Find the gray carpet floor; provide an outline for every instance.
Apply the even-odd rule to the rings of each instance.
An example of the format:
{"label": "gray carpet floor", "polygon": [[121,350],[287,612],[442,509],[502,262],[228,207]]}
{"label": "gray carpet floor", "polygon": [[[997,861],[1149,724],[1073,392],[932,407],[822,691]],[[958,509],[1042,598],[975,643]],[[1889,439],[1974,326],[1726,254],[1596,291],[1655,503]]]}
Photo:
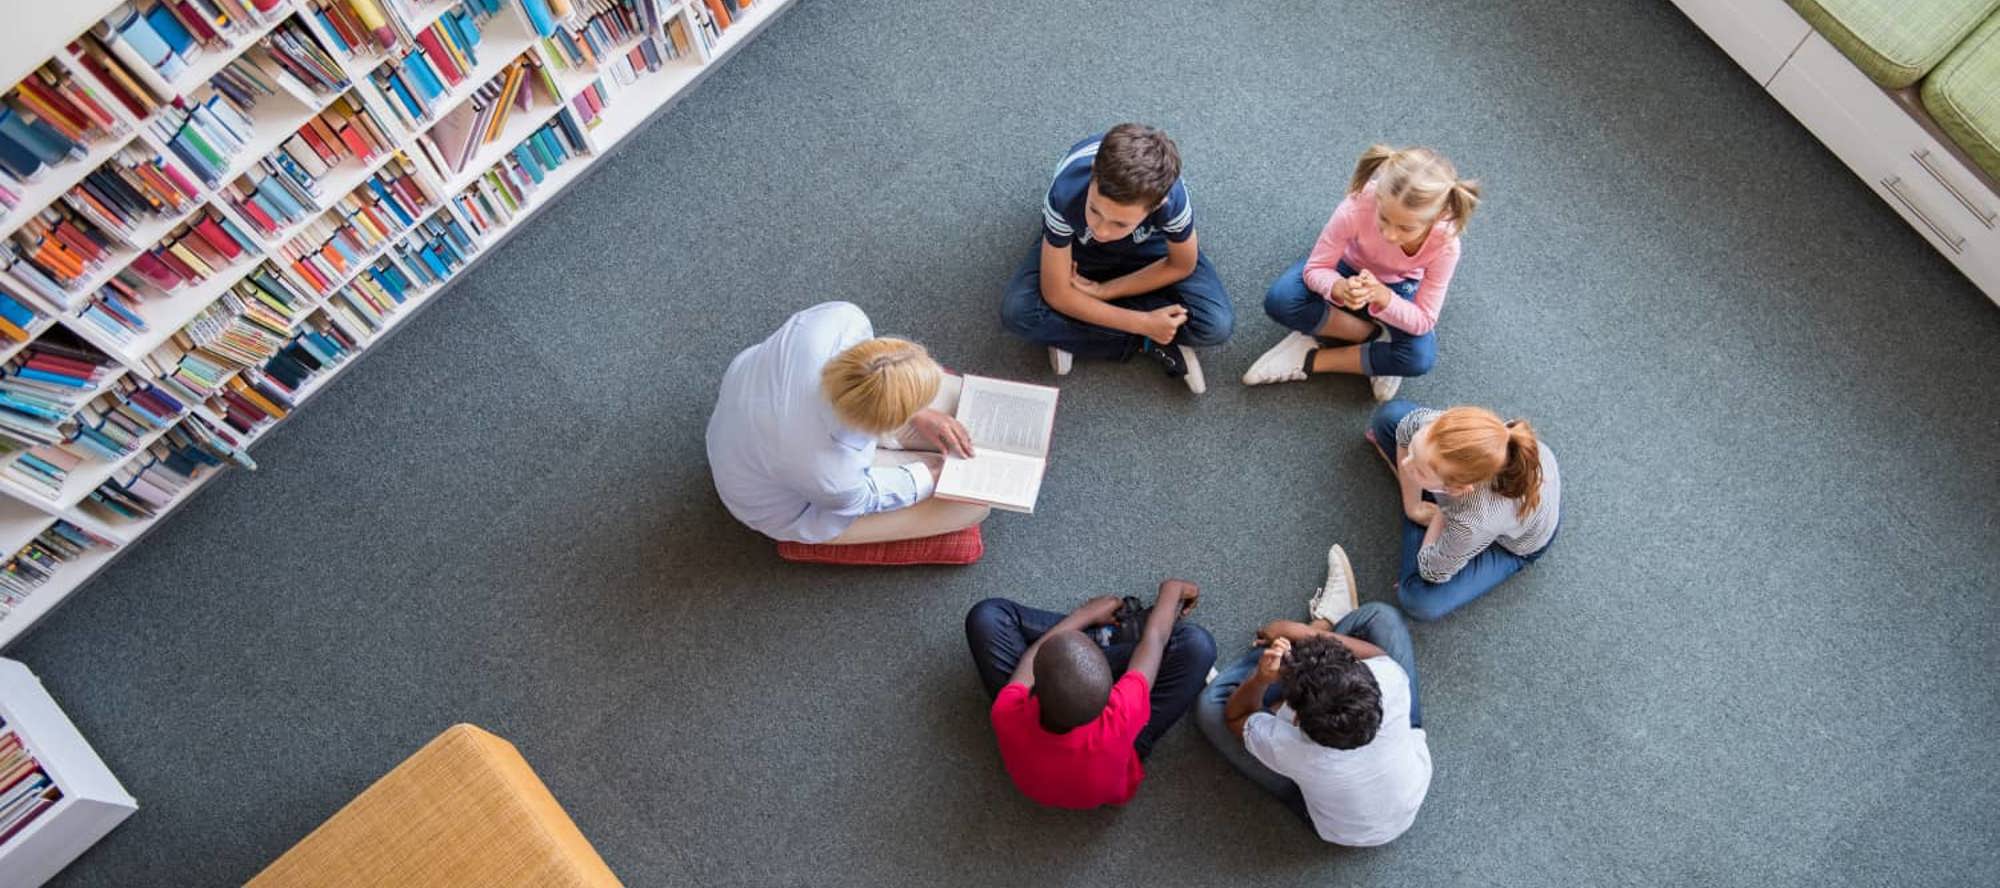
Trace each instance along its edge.
{"label": "gray carpet floor", "polygon": [[[514,741],[627,884],[1985,885],[2000,868],[1992,742],[2000,733],[2000,459],[2000,313],[1667,2],[955,3],[805,1],[263,446],[258,473],[233,472],[10,652],[36,670],[144,807],[56,881],[71,887],[240,883],[446,725],[472,721]],[[1414,829],[1382,849],[1330,849],[1225,766],[1188,722],[1166,738],[1133,805],[1089,814],[1035,809],[1002,774],[961,632],[964,609],[990,594],[1061,608],[1095,593],[1144,593],[1170,573],[1205,584],[1200,617],[1233,652],[1263,619],[1298,614],[1332,541],[1354,553],[1367,598],[1388,598],[1396,541],[1394,485],[1359,437],[1371,404],[1360,381],[1245,389],[1233,380],[1281,331],[1260,313],[1262,289],[1313,242],[1363,146],[1378,140],[1439,145],[1488,186],[1441,328],[1439,369],[1404,390],[1422,403],[1479,403],[1534,420],[1565,470],[1566,529],[1551,556],[1483,601],[1416,634],[1436,780]],[[1215,389],[1198,400],[1146,367],[1084,364],[1068,379],[1041,513],[990,521],[987,559],[972,568],[836,571],[777,563],[767,542],[728,521],[706,477],[701,432],[726,360],[803,305],[847,298],[964,370],[1047,381],[1043,355],[998,330],[998,292],[1033,237],[1049,171],[1071,141],[1124,118],[1161,124],[1181,143],[1202,241],[1236,298],[1237,338],[1206,356]]]}

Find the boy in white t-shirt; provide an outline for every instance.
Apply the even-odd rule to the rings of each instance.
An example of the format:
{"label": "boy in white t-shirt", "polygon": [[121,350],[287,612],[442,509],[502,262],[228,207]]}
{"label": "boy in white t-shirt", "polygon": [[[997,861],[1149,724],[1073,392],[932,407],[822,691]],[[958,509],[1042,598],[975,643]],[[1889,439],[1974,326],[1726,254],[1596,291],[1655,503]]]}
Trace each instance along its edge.
{"label": "boy in white t-shirt", "polygon": [[1407,626],[1393,607],[1377,602],[1355,606],[1353,576],[1344,553],[1337,545],[1329,553],[1329,579],[1309,606],[1314,618],[1310,624],[1278,619],[1259,630],[1255,647],[1216,676],[1197,701],[1197,720],[1206,736],[1232,765],[1308,821],[1324,841],[1347,846],[1380,846],[1398,837],[1411,826],[1428,790],[1432,766],[1421,721],[1413,650]]}

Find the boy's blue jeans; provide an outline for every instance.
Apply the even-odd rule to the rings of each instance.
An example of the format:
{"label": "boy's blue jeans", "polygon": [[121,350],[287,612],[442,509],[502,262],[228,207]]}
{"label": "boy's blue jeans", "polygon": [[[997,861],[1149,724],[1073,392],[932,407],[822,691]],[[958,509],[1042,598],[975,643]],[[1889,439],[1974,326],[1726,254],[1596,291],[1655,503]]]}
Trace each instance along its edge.
{"label": "boy's blue jeans", "polygon": [[[1264,304],[1267,315],[1289,329],[1309,335],[1317,335],[1332,311],[1339,310],[1387,329],[1390,335],[1389,342],[1368,342],[1362,351],[1361,364],[1364,374],[1374,376],[1422,376],[1433,368],[1436,358],[1435,332],[1413,335],[1377,320],[1364,310],[1335,306],[1307,287],[1303,278],[1305,260],[1300,260],[1277,279],[1267,293]],[[1406,280],[1386,285],[1401,299],[1412,301],[1421,281]],[[1343,261],[1335,268],[1344,278],[1358,273]]]}
{"label": "boy's blue jeans", "polygon": [[[1059,348],[1085,358],[1127,359],[1141,348],[1146,337],[1079,321],[1048,306],[1040,290],[1040,242],[1039,238],[1010,280],[1000,309],[1004,328],[1035,344]],[[1185,279],[1160,290],[1110,301],[1115,306],[1144,312],[1176,303],[1186,306],[1189,314],[1174,343],[1198,348],[1220,345],[1230,337],[1234,323],[1233,305],[1214,267],[1203,252],[1194,271]],[[1086,249],[1072,248],[1080,275],[1094,281],[1109,280],[1140,269],[1156,259],[1115,260],[1094,256]]]}
{"label": "boy's blue jeans", "polygon": [[[1499,545],[1489,545],[1447,580],[1440,582],[1427,581],[1418,570],[1418,554],[1422,547],[1427,528],[1402,516],[1401,558],[1397,586],[1398,599],[1407,615],[1420,622],[1437,620],[1491,591],[1504,581],[1543,556],[1553,544],[1555,538],[1531,555],[1518,555]],[[1397,398],[1382,405],[1375,411],[1370,427],[1378,448],[1393,466],[1396,461],[1396,428],[1405,416],[1419,405]],[[1434,499],[1426,492],[1425,500]]]}
{"label": "boy's blue jeans", "polygon": [[[989,697],[996,697],[1007,684],[1029,646],[1057,624],[1065,615],[1026,606],[1004,598],[991,598],[976,604],[966,616],[966,634],[975,665]],[[1133,744],[1142,759],[1193,703],[1215,658],[1215,643],[1207,630],[1186,620],[1175,623],[1149,694],[1151,716]],[[1123,643],[1104,649],[1114,677],[1124,675],[1137,643]]]}
{"label": "boy's blue jeans", "polygon": [[[1288,808],[1310,824],[1310,818],[1301,792],[1293,781],[1267,768],[1248,751],[1242,739],[1229,730],[1224,716],[1227,702],[1236,689],[1253,675],[1264,648],[1254,647],[1218,674],[1196,702],[1196,720],[1203,733],[1222,756],[1241,773],[1285,804]],[[1374,643],[1403,668],[1411,683],[1410,718],[1412,727],[1421,727],[1418,683],[1413,645],[1407,625],[1393,607],[1377,602],[1365,602],[1335,625],[1334,632]],[[1266,707],[1283,697],[1282,685],[1274,684],[1265,696]]]}

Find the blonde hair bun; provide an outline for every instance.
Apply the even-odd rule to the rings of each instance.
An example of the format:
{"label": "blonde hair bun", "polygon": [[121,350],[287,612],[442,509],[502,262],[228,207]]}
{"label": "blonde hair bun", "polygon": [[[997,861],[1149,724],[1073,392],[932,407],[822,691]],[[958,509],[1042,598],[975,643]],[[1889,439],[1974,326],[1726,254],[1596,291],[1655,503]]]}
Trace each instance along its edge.
{"label": "blonde hair bun", "polygon": [[821,389],[842,423],[863,433],[880,435],[899,428],[934,399],[942,381],[942,370],[920,344],[901,339],[882,337],[859,342],[832,358],[821,371]]}

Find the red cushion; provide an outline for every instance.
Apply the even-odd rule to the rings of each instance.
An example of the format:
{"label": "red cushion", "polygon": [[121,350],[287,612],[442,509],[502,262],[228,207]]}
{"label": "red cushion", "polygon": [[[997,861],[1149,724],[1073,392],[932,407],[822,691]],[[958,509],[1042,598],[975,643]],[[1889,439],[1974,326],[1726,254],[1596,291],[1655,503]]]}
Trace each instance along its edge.
{"label": "red cushion", "polygon": [[803,563],[878,566],[921,565],[968,565],[976,562],[983,556],[984,548],[980,524],[959,531],[925,538],[875,543],[836,545],[782,541],[777,544],[779,556],[784,560]]}

